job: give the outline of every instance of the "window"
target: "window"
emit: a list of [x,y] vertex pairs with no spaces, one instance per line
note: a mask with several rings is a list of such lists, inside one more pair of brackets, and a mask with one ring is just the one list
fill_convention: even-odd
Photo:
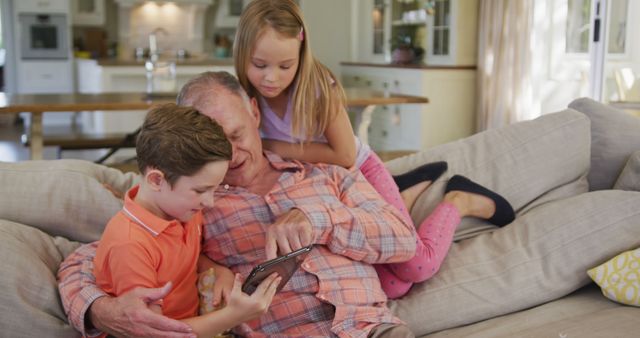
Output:
[[385,7],[384,0],[375,0],[372,14],[373,24],[373,54],[384,54],[384,25]]
[[[591,0],[567,0],[567,9],[566,42],[565,49],[566,53],[584,54],[588,53],[589,45],[589,40],[592,36],[591,23]],[[608,53],[613,54],[624,54],[626,50],[626,35],[628,4],[628,0],[616,0],[610,1],[609,18],[608,45]]]
[[434,34],[432,49],[433,47],[433,55],[449,55],[450,29],[451,5],[449,0],[435,0],[435,12],[433,28],[433,36]]

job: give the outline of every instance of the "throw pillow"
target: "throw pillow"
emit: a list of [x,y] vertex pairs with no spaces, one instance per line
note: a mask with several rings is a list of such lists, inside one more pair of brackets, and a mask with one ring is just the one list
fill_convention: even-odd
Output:
[[623,170],[615,184],[613,188],[616,189],[621,190],[640,191],[640,151],[635,151],[629,158]]
[[138,176],[132,173],[124,174],[118,170],[86,161],[85,160],[66,160],[30,161],[12,163],[0,162],[0,218],[36,227],[54,236],[63,236],[75,241],[86,242],[98,240],[107,222],[122,206],[122,201],[103,186],[108,185],[114,190],[121,191],[133,185]]
[[588,179],[591,191],[596,190],[611,189],[619,176],[630,154],[640,148],[640,118],[631,115],[622,111],[587,98],[580,98],[570,103],[569,107],[581,112],[588,116],[591,121],[591,168],[589,172]]
[[604,263],[587,271],[592,280],[600,286],[604,295],[611,300],[624,304],[636,306],[640,306],[640,248],[624,252]]

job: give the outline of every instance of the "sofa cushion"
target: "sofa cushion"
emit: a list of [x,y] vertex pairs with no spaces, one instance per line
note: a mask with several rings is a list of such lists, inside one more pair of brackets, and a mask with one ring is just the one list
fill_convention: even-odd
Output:
[[60,237],[52,237],[39,230],[32,227],[0,219],[0,256],[3,260],[2,269],[0,276],[0,300],[0,325],[2,329],[2,336],[11,337],[75,337],[80,335],[68,323],[60,301],[57,285],[56,274],[59,264],[67,255],[78,247],[79,243],[72,242]]
[[441,338],[462,337],[485,338],[540,337],[628,337],[631,332],[640,332],[640,323],[637,319],[640,314],[640,308],[620,306],[604,298],[595,284],[590,284],[573,293],[557,300],[515,313],[490,319],[476,324],[454,328],[431,334],[421,338]]
[[591,151],[591,168],[588,177],[591,190],[611,189],[614,185],[630,155],[635,151],[640,150],[640,118],[631,115],[622,111],[587,98],[580,98],[570,103],[569,107],[582,112],[590,118],[592,142]]
[[[585,115],[570,109],[561,112],[546,115],[534,120],[522,122],[505,127],[486,131],[461,140],[439,146],[405,157],[385,163],[387,167],[394,174],[401,173],[424,163],[442,160],[447,161],[449,165],[448,171],[419,197],[411,211],[412,218],[417,226],[430,213],[441,200],[448,178],[456,174],[461,174],[501,194],[511,203],[518,214],[538,205],[554,200],[576,195],[587,191],[586,175],[589,168],[590,156],[589,152],[591,139],[589,120]],[[496,228],[484,221],[466,217],[456,230],[456,241],[478,233],[492,230]]]
[[602,289],[602,293],[608,298],[619,303],[636,306],[640,306],[640,248],[624,252],[604,263],[589,270],[588,274]]
[[623,190],[640,191],[640,151],[635,151],[629,158],[619,177],[614,185],[613,189]]
[[24,224],[35,226],[53,236],[63,236],[72,240],[87,242],[99,239],[104,227],[109,220],[122,206],[122,201],[114,196],[110,191],[104,188],[103,184],[107,184],[113,189],[121,192],[133,185],[138,176],[132,173],[124,174],[118,170],[95,164],[88,161],[66,160],[36,161],[27,161],[15,163],[0,162],[0,186],[2,190],[0,197],[0,218]]
[[394,313],[405,320],[417,336],[441,330],[468,324],[531,307],[566,295],[589,283],[588,269],[623,251],[640,246],[640,192],[607,190],[587,193],[537,206],[518,218],[511,224],[489,233],[485,233],[453,244],[438,274],[425,282],[414,285],[408,294],[401,299],[389,302]]

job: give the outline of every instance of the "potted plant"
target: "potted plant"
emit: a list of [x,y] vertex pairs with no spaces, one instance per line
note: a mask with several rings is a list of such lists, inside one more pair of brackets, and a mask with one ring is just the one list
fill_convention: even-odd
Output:
[[406,64],[414,62],[415,56],[414,48],[413,46],[411,36],[402,33],[398,34],[392,43],[392,53],[391,57],[392,59],[392,63],[402,64]]

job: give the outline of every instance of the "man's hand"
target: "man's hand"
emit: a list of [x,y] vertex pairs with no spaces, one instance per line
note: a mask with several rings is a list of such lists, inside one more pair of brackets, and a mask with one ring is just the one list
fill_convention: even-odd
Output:
[[148,304],[161,299],[167,295],[171,288],[171,283],[169,282],[161,288],[148,289],[144,288],[136,288],[118,297],[102,297],[94,301],[89,310],[90,318],[95,327],[102,331],[120,337],[164,337],[168,338],[187,337],[196,337],[190,326],[185,323],[155,313],[148,308]]
[[277,258],[278,248],[281,255],[291,252],[311,244],[313,240],[312,225],[304,213],[298,209],[293,208],[287,213],[278,218],[275,223],[268,227],[266,235],[265,251],[267,260]]

